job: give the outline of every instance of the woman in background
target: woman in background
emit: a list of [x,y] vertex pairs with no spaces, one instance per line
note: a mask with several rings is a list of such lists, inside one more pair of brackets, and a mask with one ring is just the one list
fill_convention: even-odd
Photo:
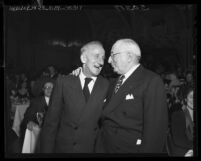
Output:
[[193,156],[193,130],[194,126],[193,119],[193,113],[194,109],[193,102],[193,95],[194,91],[192,86],[187,86],[182,89],[181,90],[181,95],[183,99],[183,105],[181,109],[182,110],[177,111],[172,113],[171,118],[170,134],[169,137],[168,141],[170,146],[169,148],[171,152],[171,154],[169,155],[176,156]]

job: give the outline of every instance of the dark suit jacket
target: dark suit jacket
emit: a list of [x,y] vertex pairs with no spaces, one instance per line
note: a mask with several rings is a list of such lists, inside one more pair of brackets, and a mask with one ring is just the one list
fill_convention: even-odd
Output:
[[95,83],[91,94],[87,104],[82,91],[81,84],[79,77],[68,75],[69,76],[58,77],[54,89],[52,96],[52,101],[48,110],[44,124],[41,134],[41,153],[50,153],[54,152],[65,153],[90,153],[94,151],[94,147],[96,136],[98,129],[98,119],[100,118],[104,101],[109,85],[108,81],[101,76],[98,77]]
[[28,122],[31,121],[32,121],[38,124],[37,118],[36,116],[37,112],[42,112],[46,113],[46,112],[48,108],[47,104],[45,100],[45,97],[43,96],[42,96],[32,99],[30,105],[26,111],[24,115],[24,118],[21,124],[22,141],[24,138],[25,130],[26,130]]
[[[191,118],[190,117],[189,111],[187,109],[183,110],[181,108],[181,110],[174,112],[171,117],[171,127],[170,132],[171,138],[168,140],[169,142],[171,154],[169,155],[176,156],[184,156],[186,152],[190,149],[193,149],[193,122]],[[189,125],[187,129],[186,127],[186,122],[189,121]]]
[[[109,97],[104,108],[102,121],[103,127],[98,140],[97,147],[97,152],[116,153],[158,153],[162,152],[164,145],[166,137],[168,126],[168,115],[166,103],[166,98],[165,89],[162,81],[160,77],[156,74],[144,68],[140,65],[124,83],[115,95],[113,93],[115,84],[111,86]],[[133,95],[134,99],[130,99],[126,100],[126,95]],[[138,140],[139,145],[136,145],[138,138],[142,140],[141,145]],[[104,149],[100,148],[103,146]]]

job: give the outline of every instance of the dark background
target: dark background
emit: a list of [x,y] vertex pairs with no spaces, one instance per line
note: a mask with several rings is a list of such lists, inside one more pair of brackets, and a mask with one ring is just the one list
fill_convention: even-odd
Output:
[[[48,65],[54,65],[57,69],[67,73],[74,69],[80,65],[79,51],[82,44],[91,40],[98,40],[102,42],[106,50],[106,59],[110,54],[110,50],[113,43],[120,38],[131,38],[137,41],[142,51],[142,64],[150,69],[155,70],[161,66],[167,70],[171,70],[180,66],[185,69],[193,67],[196,57],[196,26],[197,6],[190,4],[178,5],[174,4],[166,5],[152,4],[154,5],[118,5],[98,6],[74,5],[62,6],[57,9],[46,6],[46,10],[32,9],[33,10],[24,9],[20,9],[15,6],[4,6],[4,13],[5,61],[6,72],[25,72],[29,75],[36,75]],[[106,60],[105,66],[103,71],[112,72]],[[54,45],[55,40],[62,42],[66,45],[63,46],[59,44]],[[73,42],[78,42],[78,45],[69,45]]]

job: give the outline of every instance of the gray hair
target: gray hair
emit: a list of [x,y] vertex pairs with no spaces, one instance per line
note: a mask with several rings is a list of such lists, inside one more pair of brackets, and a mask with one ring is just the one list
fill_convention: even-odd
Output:
[[141,51],[139,46],[134,40],[130,39],[119,39],[121,40],[117,40],[114,45],[115,47],[116,45],[123,46],[126,50],[126,51],[130,52],[136,55],[139,61],[141,57]]

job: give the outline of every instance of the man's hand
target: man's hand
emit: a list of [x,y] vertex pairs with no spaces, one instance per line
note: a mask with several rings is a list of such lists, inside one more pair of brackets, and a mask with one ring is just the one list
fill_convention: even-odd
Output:
[[82,69],[82,67],[78,67],[78,68],[72,71],[72,73],[70,73],[71,75],[78,76],[80,73]]
[[30,121],[29,123],[28,121],[27,128],[28,129],[31,131],[33,130],[33,127],[38,126],[37,124],[32,121]]

